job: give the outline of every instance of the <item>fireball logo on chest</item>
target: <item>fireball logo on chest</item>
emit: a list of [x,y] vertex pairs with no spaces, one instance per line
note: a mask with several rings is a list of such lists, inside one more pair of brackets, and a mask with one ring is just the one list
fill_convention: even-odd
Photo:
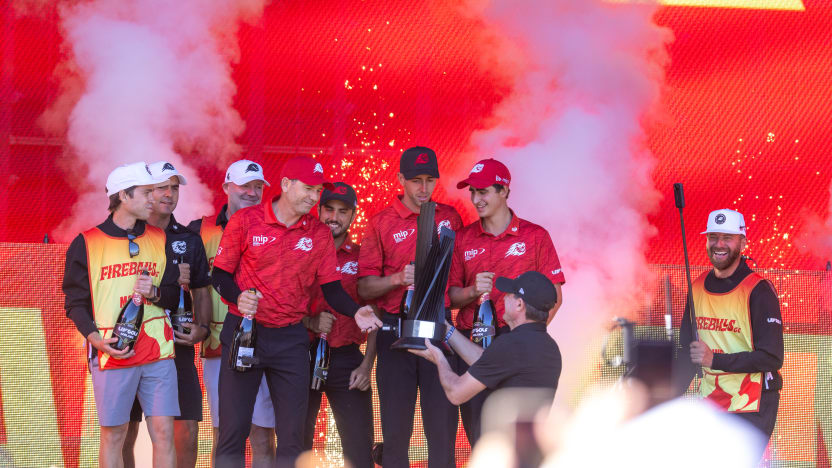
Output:
[[357,275],[358,263],[355,261],[349,261],[343,264],[339,269],[340,273],[347,275]]
[[450,221],[446,219],[439,222],[437,226],[437,234],[441,234],[442,227],[452,230]]
[[523,256],[526,252],[526,246],[524,242],[516,242],[510,246],[506,253],[505,257],[512,256]]
[[307,237],[302,237],[304,238],[299,239],[294,249],[295,250],[300,250],[308,252],[313,248],[313,244],[312,239]]
[[175,241],[171,243],[171,248],[174,254],[182,254],[186,253],[187,245],[185,241]]

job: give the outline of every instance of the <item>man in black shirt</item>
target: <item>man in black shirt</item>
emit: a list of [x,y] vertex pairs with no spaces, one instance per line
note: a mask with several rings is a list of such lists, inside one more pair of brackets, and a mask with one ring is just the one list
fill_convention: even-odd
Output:
[[680,329],[680,349],[674,370],[674,379],[677,392],[682,393],[687,389],[698,367],[702,366],[704,373],[699,394],[730,412],[738,415],[770,437],[773,431],[779,405],[779,391],[782,387],[782,379],[778,371],[782,367],[784,354],[782,321],[777,294],[770,282],[750,269],[740,254],[746,245],[746,229],[743,215],[733,210],[715,210],[709,215],[706,233],[706,250],[713,269],[701,275],[694,281],[692,290],[696,327],[694,332],[689,305],[685,310]]
[[[122,466],[122,448],[126,436],[130,409],[137,395],[148,416],[148,427],[153,443],[154,466],[176,466],[173,436],[174,417],[179,414],[176,385],[171,383],[176,371],[173,363],[174,343],[166,334],[170,323],[162,309],[175,307],[178,301],[177,271],[166,267],[163,232],[145,222],[150,214],[153,185],[158,182],[142,162],[118,167],[109,174],[106,185],[110,215],[103,223],[78,235],[67,249],[65,271],[62,286],[67,314],[89,345],[89,368],[91,372],[100,427],[99,466]],[[121,308],[134,292],[145,298],[143,321],[135,345],[119,350],[115,348],[118,338],[113,336],[113,329]],[[149,275],[138,275],[146,269]]]
[[437,365],[440,381],[449,401],[455,405],[464,403],[486,388],[493,389],[516,387],[550,388],[556,390],[561,371],[561,356],[558,346],[545,329],[549,311],[554,307],[557,297],[555,286],[547,277],[537,271],[529,271],[514,279],[503,277],[496,279],[495,287],[505,293],[504,300],[505,310],[504,319],[512,330],[485,349],[473,343],[450,325],[446,340],[457,354],[471,366],[466,373],[460,376],[452,370],[442,351],[426,340],[427,350],[409,350],[427,359]]
[[[170,162],[160,161],[147,166],[154,178],[162,181],[154,185],[151,211],[147,223],[165,231],[165,251],[167,258],[167,269],[179,272],[179,298],[184,301],[184,294],[193,294],[193,322],[185,327],[183,333],[174,322],[175,359],[180,415],[174,420],[174,437],[178,467],[183,468],[196,466],[198,439],[198,422],[202,420],[202,393],[195,364],[195,344],[203,341],[208,335],[211,316],[210,277],[206,253],[200,236],[176,221],[173,213],[178,203],[180,185],[186,185],[186,180]],[[134,449],[139,423],[142,417],[142,410],[137,398],[131,412],[131,420],[123,449],[124,468],[135,467]],[[173,322],[178,308],[166,309]]]

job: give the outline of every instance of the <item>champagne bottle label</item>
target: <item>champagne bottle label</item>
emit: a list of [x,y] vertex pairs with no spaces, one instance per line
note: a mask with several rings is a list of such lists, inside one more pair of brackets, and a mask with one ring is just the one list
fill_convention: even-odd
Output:
[[471,335],[471,340],[476,343],[481,343],[485,338],[489,345],[491,341],[486,339],[492,337],[496,335],[496,329],[494,325],[494,312],[490,300],[490,295],[486,293],[479,298],[479,307],[477,315],[477,319],[473,325]]
[[132,298],[132,302],[137,306],[141,306],[142,304],[143,298],[140,294],[136,293],[138,294],[134,294]]
[[171,318],[175,327],[179,327],[191,325],[193,322],[193,317],[186,313],[187,314],[172,314]]
[[328,373],[328,367],[317,367],[314,369],[314,373],[313,377],[326,381]]
[[138,337],[140,330],[134,325],[130,323],[117,323],[114,328],[113,335],[122,339],[126,341],[135,341]]
[[254,348],[240,346],[237,351],[237,358],[236,365],[239,367],[251,368],[254,358]]
[[495,327],[492,325],[486,325],[480,322],[476,322],[473,326],[471,336],[472,340],[477,343],[481,342],[483,338],[495,335]]

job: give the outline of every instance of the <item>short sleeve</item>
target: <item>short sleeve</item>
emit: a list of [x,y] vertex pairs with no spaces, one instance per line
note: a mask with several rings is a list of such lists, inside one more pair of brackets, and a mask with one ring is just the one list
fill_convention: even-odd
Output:
[[509,361],[510,357],[507,345],[509,340],[503,339],[494,341],[491,346],[485,349],[479,360],[478,360],[468,369],[468,373],[488,388],[493,389],[510,376],[511,368],[513,367]]
[[214,261],[214,266],[233,274],[235,273],[246,248],[247,227],[243,225],[244,221],[244,212],[240,211],[232,215],[223,233]]
[[451,227],[455,233],[463,228],[464,226],[462,219],[459,213],[454,207],[450,207],[451,212],[449,217],[450,219]]
[[198,288],[205,287],[211,285],[210,272],[205,249],[202,239],[198,236],[194,236],[195,242],[193,263],[191,266],[191,288]]
[[373,217],[368,224],[366,233],[361,245],[358,260],[359,268],[358,277],[375,276],[381,276],[383,269],[383,252],[378,229],[376,225],[377,217]]
[[555,248],[549,234],[545,229],[541,228],[540,238],[537,244],[538,248],[537,257],[537,270],[545,275],[555,284],[561,284],[565,283],[565,277]]
[[326,234],[324,235],[318,235],[318,242],[322,242],[322,247],[320,251],[320,259],[316,271],[316,280],[319,285],[341,280],[341,275],[338,270],[337,256],[333,238],[328,228],[321,225],[321,229],[317,232]]
[[462,236],[458,232],[453,253],[448,282],[448,287],[458,287],[462,288],[465,287],[464,260],[464,248],[462,248]]

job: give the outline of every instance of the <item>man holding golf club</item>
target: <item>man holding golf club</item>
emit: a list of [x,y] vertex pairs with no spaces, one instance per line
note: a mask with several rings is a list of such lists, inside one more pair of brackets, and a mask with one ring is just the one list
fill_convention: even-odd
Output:
[[706,251],[713,268],[694,280],[691,288],[693,312],[688,304],[680,329],[680,351],[675,374],[678,392],[686,390],[698,366],[702,366],[703,375],[700,390],[701,395],[752,424],[770,438],[773,431],[778,411],[782,379],[778,371],[782,367],[784,352],[782,321],[777,294],[770,282],[750,269],[741,253],[746,246],[746,228],[743,215],[733,210],[723,209],[710,212],[706,232]]

